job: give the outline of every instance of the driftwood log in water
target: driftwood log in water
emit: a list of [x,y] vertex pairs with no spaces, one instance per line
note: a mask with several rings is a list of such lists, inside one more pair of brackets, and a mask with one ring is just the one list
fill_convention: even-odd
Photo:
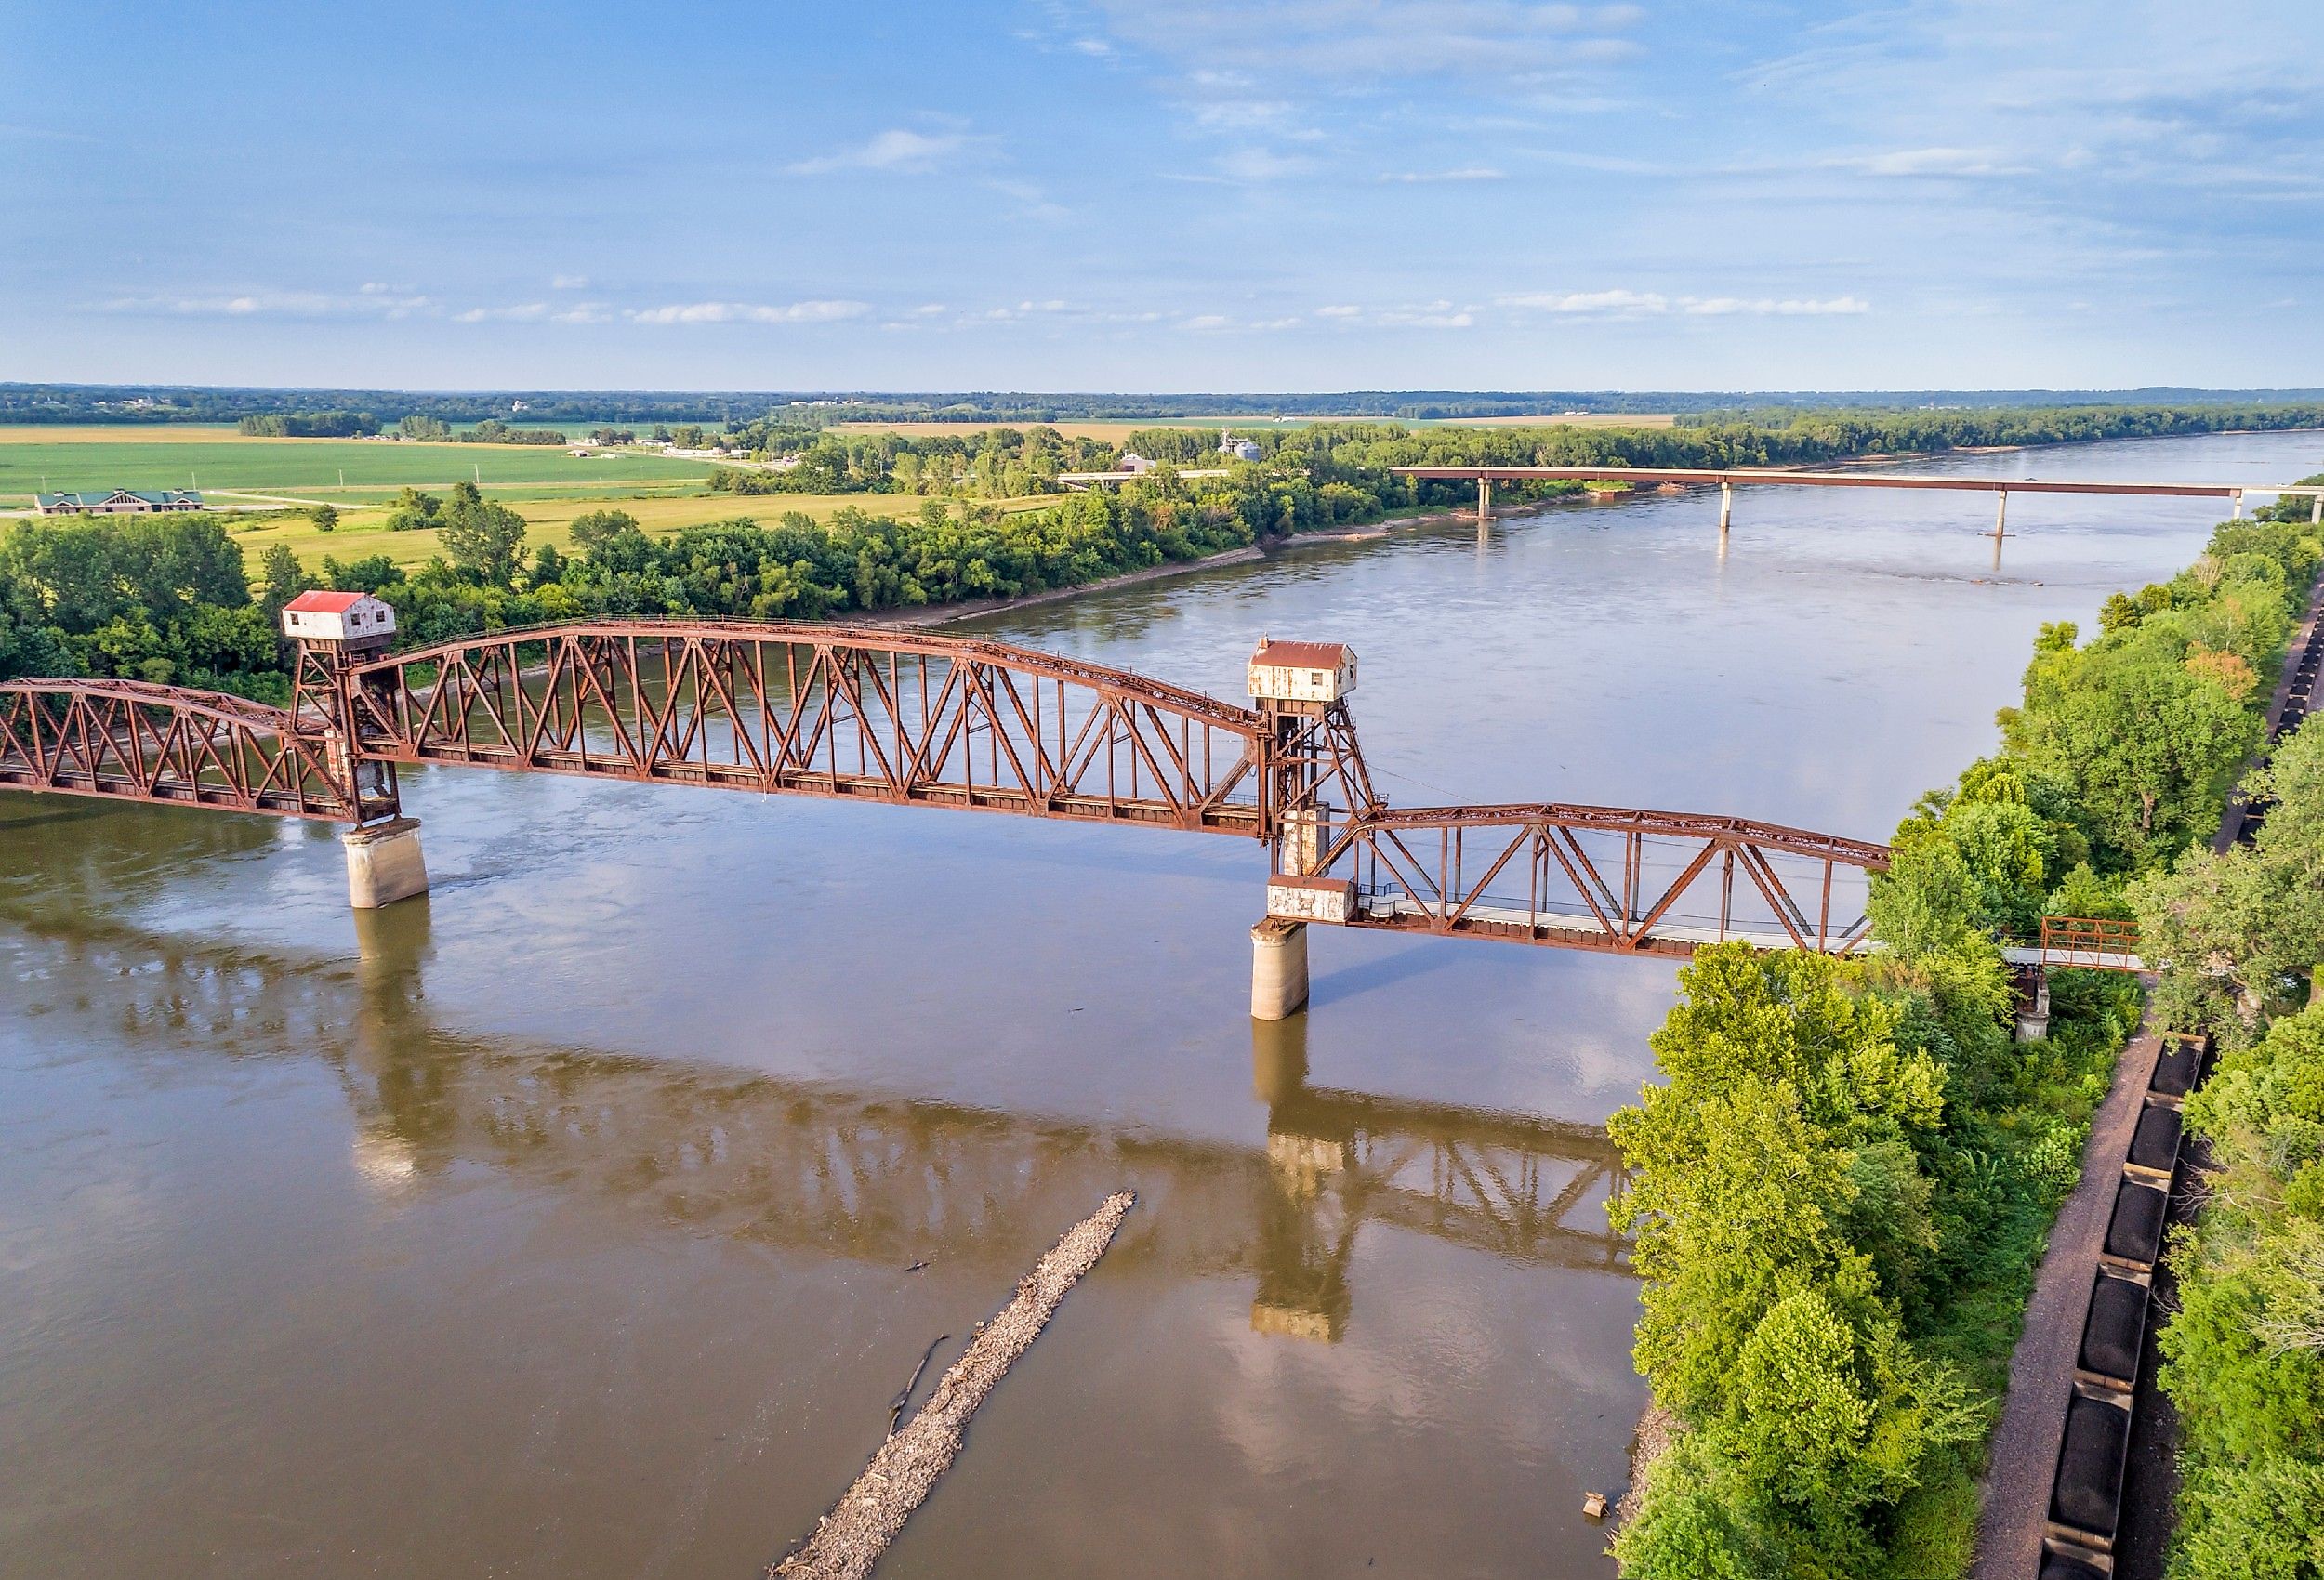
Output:
[[960,1359],[943,1376],[926,1405],[876,1452],[865,1471],[825,1516],[800,1550],[766,1571],[772,1580],[862,1580],[957,1454],[968,1419],[1000,1378],[1038,1336],[1065,1294],[1102,1257],[1136,1197],[1129,1192],[1111,1195],[1096,1213],[1066,1232],[1021,1282],[1010,1303],[984,1326]]

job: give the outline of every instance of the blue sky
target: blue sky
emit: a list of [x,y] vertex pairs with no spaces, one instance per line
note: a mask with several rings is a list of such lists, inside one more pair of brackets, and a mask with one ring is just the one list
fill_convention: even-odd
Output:
[[1887,6],[1773,3],[1545,5],[1509,0],[1016,0],[952,4],[215,6],[0,0],[1,378],[433,387],[1242,389],[2246,386],[2324,384],[2324,7],[2316,0],[1928,0]]

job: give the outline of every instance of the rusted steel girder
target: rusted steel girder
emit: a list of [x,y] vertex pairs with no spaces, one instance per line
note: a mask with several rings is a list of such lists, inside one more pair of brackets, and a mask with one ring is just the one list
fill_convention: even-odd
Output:
[[995,643],[878,627],[619,620],[468,638],[353,665],[350,673],[359,753],[368,760],[430,761],[1162,826],[1267,837],[1271,809],[1263,794],[1270,733],[1260,714],[1117,669]]
[[31,679],[0,683],[0,786],[23,789],[347,822],[358,821],[354,763],[324,737],[295,731],[288,712],[231,695],[121,679]]

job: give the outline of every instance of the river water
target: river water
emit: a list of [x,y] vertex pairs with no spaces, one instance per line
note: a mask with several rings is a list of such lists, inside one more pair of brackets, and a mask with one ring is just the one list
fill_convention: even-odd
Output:
[[[1262,907],[1261,852],[1232,839],[436,769],[405,776],[436,886],[428,900],[354,918],[331,830],[234,816],[0,794],[0,1573],[29,1575],[749,1576],[803,1534],[884,1435],[890,1401],[940,1334],[931,1380],[1055,1236],[1122,1184],[1141,1192],[1120,1241],[978,1415],[961,1458],[885,1560],[885,1576],[1609,1575],[1582,1493],[1618,1490],[1644,1390],[1627,1354],[1637,1294],[1603,1213],[1615,1177],[1602,1123],[1653,1073],[1645,1039],[1670,1002],[1668,963],[1316,929],[1313,1009],[1277,1028],[1248,1020],[1248,927]],[[2037,628],[2184,565],[2221,512],[2212,502],[2018,497],[1999,572],[1983,495],[1747,489],[1723,556],[1710,495],[1651,496],[1301,550],[978,621],[972,629],[1234,696],[1259,635],[1351,641],[1363,664],[1354,707],[1376,783],[1395,801],[1556,798],[1735,812],[1871,838],[1989,744]],[[2120,442],[1940,462],[1979,475],[2286,481],[2324,467],[2324,436],[2299,433]]]

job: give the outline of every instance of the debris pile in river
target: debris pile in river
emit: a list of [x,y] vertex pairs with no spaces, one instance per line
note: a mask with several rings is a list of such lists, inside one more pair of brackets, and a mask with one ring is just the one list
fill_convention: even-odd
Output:
[[941,1378],[925,1407],[877,1451],[865,1471],[824,1518],[799,1551],[767,1570],[771,1580],[862,1580],[957,1454],[969,1416],[1040,1333],[1067,1291],[1103,1257],[1136,1196],[1127,1192],[1109,1196],[1098,1211],[1066,1232],[1021,1282],[1010,1303],[984,1325],[960,1359]]

